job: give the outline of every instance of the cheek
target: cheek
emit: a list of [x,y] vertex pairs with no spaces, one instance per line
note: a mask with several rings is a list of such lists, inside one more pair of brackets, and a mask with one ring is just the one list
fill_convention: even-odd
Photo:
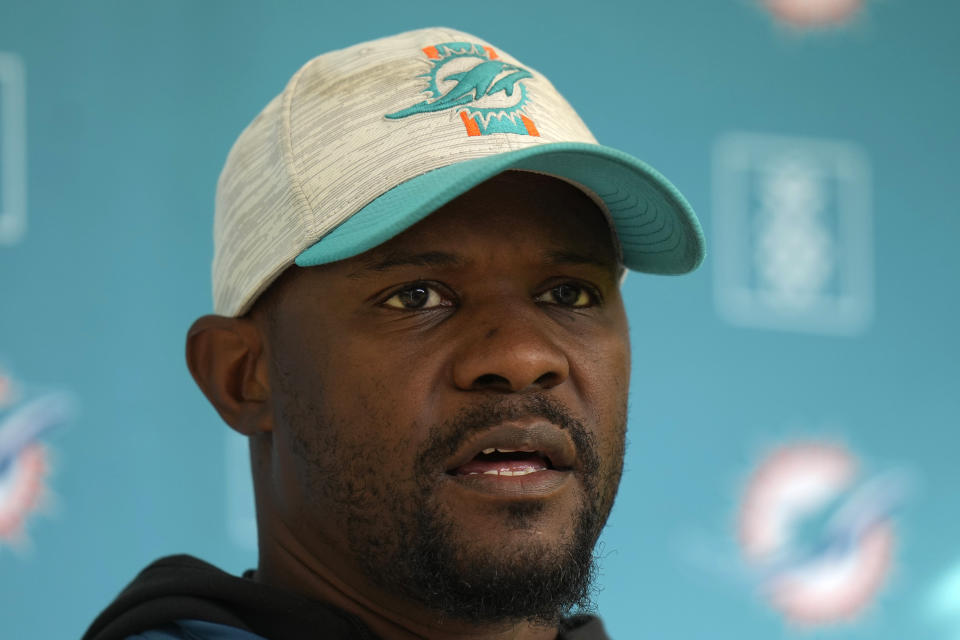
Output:
[[611,330],[594,333],[582,342],[583,346],[577,358],[575,383],[579,389],[584,402],[583,415],[591,417],[594,421],[594,433],[597,440],[598,451],[608,473],[618,476],[624,452],[630,376],[630,350],[628,329],[625,320],[614,325]]
[[413,346],[397,341],[373,341],[369,337],[352,340],[344,340],[341,348],[332,353],[328,367],[331,380],[344,404],[354,407],[361,415],[356,417],[363,423],[362,416],[368,415],[393,422],[413,422],[429,397],[435,381],[434,362]]
[[415,416],[403,412],[404,399],[410,396],[398,385],[387,384],[390,376],[366,360],[345,355],[358,353],[356,349],[331,349],[321,358],[307,357],[304,352],[292,360],[290,370],[278,374],[280,392],[275,403],[276,425],[273,435],[273,474],[276,498],[288,520],[309,523],[308,528],[335,539],[350,520],[359,521],[375,513],[384,513],[397,491],[407,491],[414,478],[414,462],[418,449],[411,434]]
[[630,369],[630,351],[628,334],[625,326],[623,332],[596,343],[598,356],[594,362],[591,393],[593,394],[597,421],[597,443],[602,465],[597,484],[597,504],[601,513],[607,514],[612,507],[619,485],[623,467],[625,453]]
[[584,335],[577,336],[576,345],[571,363],[571,372],[575,375],[574,382],[597,411],[602,411],[608,419],[612,417],[611,411],[622,412],[621,408],[625,403],[629,386],[631,362],[629,336],[625,318],[617,317],[609,325],[599,327]]
[[416,454],[416,447],[410,443],[417,437],[418,425],[429,424],[431,417],[431,389],[435,388],[436,372],[430,368],[435,362],[423,357],[422,350],[396,340],[386,341],[371,339],[370,335],[352,335],[341,330],[341,338],[323,345],[303,344],[295,357],[297,372],[292,376],[299,388],[299,393],[310,398],[312,413],[337,426],[338,448],[351,450],[347,455],[360,455],[368,460],[372,457],[383,458],[385,462],[408,460]]

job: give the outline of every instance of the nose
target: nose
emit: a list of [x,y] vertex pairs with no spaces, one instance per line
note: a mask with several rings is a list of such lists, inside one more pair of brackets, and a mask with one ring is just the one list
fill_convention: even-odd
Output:
[[463,334],[463,343],[456,356],[453,373],[454,383],[460,390],[473,391],[519,392],[531,389],[545,390],[563,383],[569,377],[569,362],[567,354],[536,306],[532,304],[519,310],[515,305],[508,308],[501,307],[492,312],[478,314],[469,320],[474,327]]

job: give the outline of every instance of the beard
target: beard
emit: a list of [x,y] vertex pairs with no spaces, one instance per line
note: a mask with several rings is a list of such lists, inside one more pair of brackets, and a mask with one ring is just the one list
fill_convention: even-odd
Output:
[[[402,479],[384,476],[391,453],[368,444],[347,444],[342,436],[348,427],[322,411],[323,402],[304,399],[310,394],[294,394],[282,417],[294,435],[294,450],[303,461],[301,481],[309,496],[319,497],[333,512],[313,514],[313,519],[334,517],[347,533],[353,562],[373,584],[388,592],[403,595],[437,613],[440,618],[476,624],[515,623],[521,621],[550,625],[574,611],[592,611],[591,590],[597,564],[593,549],[611,510],[622,470],[626,413],[625,405],[618,416],[615,452],[602,461],[591,433],[559,402],[543,394],[532,395],[520,401],[493,397],[459,412],[453,419],[432,428],[413,465],[413,473]],[[468,532],[458,525],[437,500],[437,461],[449,458],[471,435],[506,421],[535,416],[545,419],[567,431],[577,451],[581,497],[562,540],[551,544],[530,536],[511,547],[502,544],[493,550],[477,548]],[[524,529],[532,529],[544,504],[518,501],[504,504],[504,530],[522,537]]]

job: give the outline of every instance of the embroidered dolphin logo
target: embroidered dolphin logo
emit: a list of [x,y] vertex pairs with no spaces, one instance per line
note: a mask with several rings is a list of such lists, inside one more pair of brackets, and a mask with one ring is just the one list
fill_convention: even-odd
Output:
[[[386,114],[386,118],[397,119],[418,113],[435,112],[458,107],[502,91],[508,96],[512,96],[517,82],[523,79],[533,77],[530,72],[520,67],[498,60],[487,60],[467,71],[449,75],[444,78],[445,81],[454,81],[458,83],[442,96],[432,101],[426,100],[394,113]],[[494,81],[502,72],[510,72],[495,82]]]

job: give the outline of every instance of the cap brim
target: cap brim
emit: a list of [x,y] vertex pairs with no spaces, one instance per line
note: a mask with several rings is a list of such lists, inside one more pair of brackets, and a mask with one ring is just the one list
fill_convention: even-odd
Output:
[[622,247],[624,266],[635,271],[659,274],[682,274],[694,270],[703,260],[705,253],[702,229],[691,207],[675,187],[655,170],[629,154],[605,146],[583,143],[553,143],[464,161],[434,170],[411,179],[382,194],[299,255],[295,261],[298,266],[315,266],[353,257],[387,241],[470,189],[507,170],[525,170],[550,175],[575,183],[604,204]]

